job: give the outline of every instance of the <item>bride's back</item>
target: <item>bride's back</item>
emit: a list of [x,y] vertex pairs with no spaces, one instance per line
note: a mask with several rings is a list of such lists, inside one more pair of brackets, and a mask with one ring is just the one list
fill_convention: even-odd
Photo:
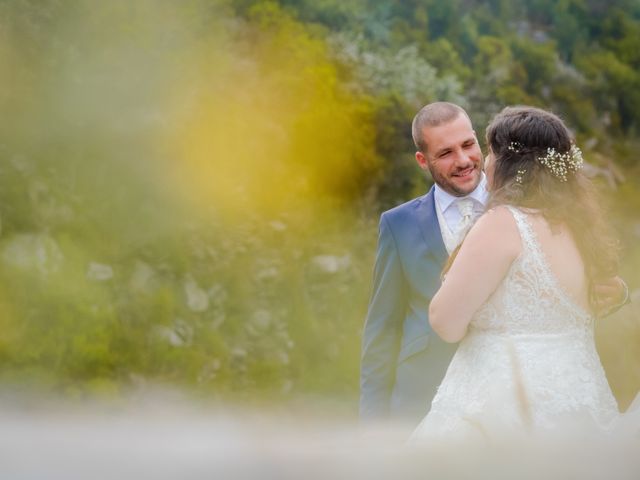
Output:
[[[509,219],[509,223],[503,223],[499,245],[495,239],[486,243],[486,256],[495,258],[495,252],[512,251],[500,255],[511,258],[506,272],[485,302],[474,314],[470,326],[474,330],[490,331],[518,335],[568,334],[575,335],[576,330],[589,333],[592,329],[593,317],[588,299],[588,279],[580,252],[568,226],[561,224],[553,229],[542,214],[512,206],[504,206],[488,212],[489,217],[478,222],[479,228],[470,232],[468,250],[473,250],[472,243],[482,241],[485,235],[495,231],[489,223]],[[462,262],[457,270],[465,270]],[[461,254],[464,258],[464,245]],[[451,273],[456,267],[455,261]]]
[[571,232],[568,226],[564,224],[551,226],[543,216],[539,214],[530,213],[527,219],[538,241],[542,253],[548,264],[552,274],[556,279],[559,286],[571,300],[586,311],[590,311],[589,300],[589,286],[582,257]]

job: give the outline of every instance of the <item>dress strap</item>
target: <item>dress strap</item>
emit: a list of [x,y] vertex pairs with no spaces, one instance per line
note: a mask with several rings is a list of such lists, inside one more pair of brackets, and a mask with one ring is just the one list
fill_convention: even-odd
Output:
[[539,253],[539,246],[536,241],[535,235],[527,219],[527,215],[517,208],[511,205],[506,205],[507,209],[511,212],[515,220],[522,242],[523,251],[532,252],[535,254]]

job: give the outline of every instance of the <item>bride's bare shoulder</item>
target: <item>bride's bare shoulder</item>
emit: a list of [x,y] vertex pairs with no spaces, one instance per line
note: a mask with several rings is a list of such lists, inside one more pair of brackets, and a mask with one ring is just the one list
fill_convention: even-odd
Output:
[[499,205],[488,210],[480,217],[476,223],[476,227],[480,228],[493,230],[499,227],[507,231],[512,231],[516,233],[518,232],[514,216],[509,206]]
[[521,250],[521,245],[520,234],[513,214],[507,206],[501,205],[492,208],[483,214],[476,223],[469,233],[468,240],[478,244],[479,248],[494,250],[498,249],[505,254],[511,256],[517,256]]

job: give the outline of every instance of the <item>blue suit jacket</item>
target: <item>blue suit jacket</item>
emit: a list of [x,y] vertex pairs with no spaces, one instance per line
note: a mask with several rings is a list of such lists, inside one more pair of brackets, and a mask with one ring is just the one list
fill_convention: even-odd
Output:
[[435,208],[433,187],[427,194],[383,213],[381,218],[372,292],[363,336],[361,366],[361,391],[360,410],[361,418],[401,418],[417,423],[429,410],[431,401],[455,350],[455,345],[446,344],[431,330],[428,320],[428,308],[432,297],[440,286],[440,276],[447,254],[442,238]]

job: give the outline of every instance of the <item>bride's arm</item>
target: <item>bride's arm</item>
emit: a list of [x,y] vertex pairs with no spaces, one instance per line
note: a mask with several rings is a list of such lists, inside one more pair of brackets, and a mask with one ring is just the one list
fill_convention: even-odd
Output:
[[429,321],[434,331],[446,342],[456,342],[463,338],[473,315],[491,295],[504,278],[511,264],[521,252],[521,241],[515,221],[510,211],[505,207],[498,207],[486,213],[480,218],[467,235],[442,285],[432,300],[429,309]]

